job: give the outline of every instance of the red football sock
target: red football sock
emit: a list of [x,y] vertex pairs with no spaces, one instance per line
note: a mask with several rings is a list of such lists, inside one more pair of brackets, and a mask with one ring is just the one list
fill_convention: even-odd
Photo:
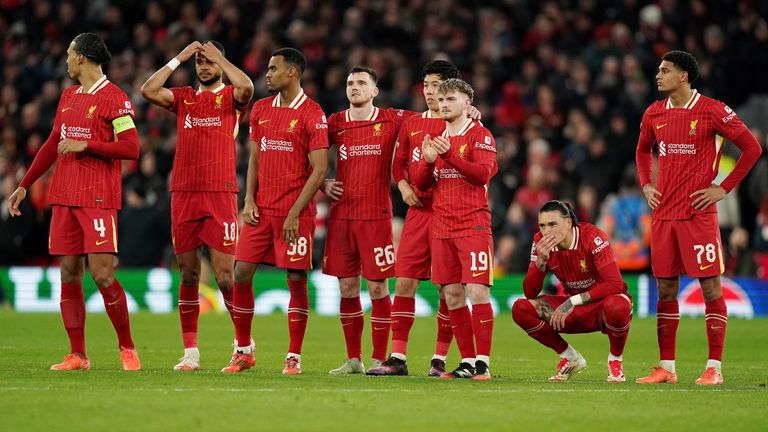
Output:
[[676,339],[676,335],[679,324],[679,307],[678,300],[657,301],[657,335],[660,352],[660,360],[675,360]]
[[568,343],[546,322],[540,319],[533,305],[527,299],[519,299],[513,304],[512,311],[513,320],[530,336],[538,341],[542,344],[552,349],[558,354],[562,353],[568,347]]
[[235,282],[232,287],[233,301],[232,312],[236,338],[238,347],[245,347],[250,346],[251,336],[251,328],[254,311],[254,293],[252,283],[240,284]]
[[721,361],[727,324],[727,306],[722,296],[716,299],[705,303],[705,319],[709,350],[709,355],[708,359]]
[[295,280],[288,279],[287,282],[290,294],[288,313],[289,343],[289,353],[301,354],[301,351],[305,334],[309,312],[309,308],[307,286],[307,279]]
[[629,332],[631,317],[631,305],[630,300],[621,296],[614,295],[603,300],[603,313],[605,317],[606,331],[609,339],[610,349],[610,353],[615,356],[621,356],[623,352]]
[[196,348],[198,345],[198,320],[200,308],[199,305],[199,287],[196,285],[188,285],[180,284],[179,291],[179,295],[178,308],[181,325],[183,343],[185,348]]
[[131,337],[129,316],[128,313],[126,296],[123,288],[116,278],[108,287],[98,289],[102,295],[106,311],[118,336],[119,346],[125,348],[133,348],[135,347]]
[[395,296],[393,301],[391,314],[392,318],[392,352],[406,355],[409,334],[415,319],[415,298],[399,296]]
[[437,316],[437,337],[435,351],[435,355],[443,357],[443,358],[447,356],[453,336],[448,308],[445,299],[439,299],[439,308]]
[[234,324],[233,301],[233,287],[230,287],[226,289],[220,289],[224,302],[226,308],[229,313],[231,319]]
[[462,359],[474,359],[476,356],[474,340],[474,336],[472,328],[472,318],[468,307],[464,306],[457,309],[449,310],[450,322]]
[[472,326],[477,349],[477,355],[490,356],[492,340],[492,336],[494,321],[493,309],[490,303],[478,304],[472,306]]
[[85,323],[85,305],[82,287],[80,283],[61,283],[61,295],[60,306],[63,322],[68,335],[71,347],[71,353],[79,353],[86,357],[84,329]]
[[344,334],[347,351],[347,357],[350,359],[355,358],[362,359],[361,351],[362,335],[364,324],[364,317],[359,296],[352,298],[341,298],[340,303],[340,317],[342,328]]
[[387,356],[387,349],[389,340],[391,323],[391,300],[388,295],[379,299],[372,299],[371,323],[372,333],[372,343],[373,347],[372,358],[384,361]]

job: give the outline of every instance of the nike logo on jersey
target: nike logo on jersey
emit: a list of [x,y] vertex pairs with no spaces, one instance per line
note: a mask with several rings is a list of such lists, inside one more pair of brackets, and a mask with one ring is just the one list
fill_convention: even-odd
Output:
[[304,257],[300,257],[296,258],[297,257],[291,257],[290,260],[290,262],[294,262],[299,261],[303,259],[304,259]]
[[483,324],[488,323],[493,321],[493,319],[489,319],[487,320],[480,320],[480,323]]
[[258,124],[261,125],[270,121],[271,120],[260,120],[259,119]]
[[184,104],[187,105],[191,105],[197,103],[193,101],[194,102],[186,101],[188,100],[183,100]]
[[337,132],[337,136],[344,134],[344,133],[348,131],[346,130],[342,130]]
[[421,130],[419,131],[412,132],[411,131],[410,136],[414,136],[421,133],[422,132]]
[[702,265],[700,265],[700,270],[702,271],[707,269],[713,266],[715,264],[710,264],[706,266]]
[[234,244],[234,242],[225,242],[227,241],[223,242],[223,246],[226,247],[230,246]]
[[393,266],[391,265],[386,267],[381,267],[380,270],[382,272],[384,272],[388,270]]
[[473,277],[477,277],[487,272],[484,271],[482,272],[474,272],[472,273]]
[[99,246],[105,243],[109,242],[109,240],[104,240],[102,241],[96,241],[96,245]]
[[62,113],[71,109],[73,107],[65,107],[67,108],[63,108],[61,111]]
[[656,129],[660,129],[666,126],[668,124],[657,124],[656,127]]

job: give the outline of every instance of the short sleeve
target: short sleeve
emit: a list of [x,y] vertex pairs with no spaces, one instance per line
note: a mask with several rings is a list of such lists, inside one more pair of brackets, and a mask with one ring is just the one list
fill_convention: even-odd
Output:
[[129,116],[134,119],[135,115],[135,108],[128,96],[123,91],[119,91],[115,93],[111,99],[109,110],[107,116],[110,121],[120,117]]
[[187,87],[174,87],[169,89],[173,95],[173,100],[171,105],[168,110],[177,114],[179,110],[179,103],[184,100],[185,95],[187,92]]
[[596,268],[598,269],[610,264],[615,263],[615,259],[606,234],[595,227],[590,233],[591,241],[589,248]]
[[309,151],[326,148],[326,150],[329,146],[328,139],[328,123],[325,115],[320,108],[309,110],[305,118],[305,125],[309,140],[308,143]]
[[249,120],[249,138],[251,141],[258,142],[258,124],[260,117],[262,113],[260,106],[255,104],[251,112]]

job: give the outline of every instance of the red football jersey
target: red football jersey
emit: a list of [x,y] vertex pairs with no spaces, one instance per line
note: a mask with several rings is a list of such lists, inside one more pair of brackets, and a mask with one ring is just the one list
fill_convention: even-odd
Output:
[[[482,233],[491,234],[491,216],[488,204],[488,182],[481,185],[472,183],[466,179],[462,172],[448,163],[443,156],[438,156],[434,164],[433,213],[432,235],[436,238],[458,238]],[[465,124],[456,135],[449,137],[447,129],[443,130],[442,135],[449,138],[452,147],[447,151],[454,153],[454,157],[475,163],[490,165],[492,167],[491,178],[498,170],[495,141],[489,130],[474,121],[467,119]],[[422,163],[418,165],[419,169],[430,166]]]
[[[260,213],[275,216],[286,216],[300,194],[309,177],[311,170],[308,154],[314,150],[328,148],[328,125],[321,107],[313,101],[301,90],[289,107],[280,107],[280,95],[263,98],[254,104],[250,118],[250,139],[259,144],[260,151],[259,156],[258,185],[255,200]],[[300,216],[313,216],[317,213],[314,200],[302,212]]]
[[421,148],[424,137],[427,134],[433,137],[442,133],[445,129],[445,120],[440,117],[431,117],[431,111],[426,111],[418,115],[413,115],[405,119],[401,126],[398,136],[398,142],[393,165],[393,176],[396,183],[403,179],[407,179],[419,198],[432,199],[432,187],[425,191],[421,191],[412,183],[413,171],[421,157]]
[[344,192],[338,201],[331,201],[330,218],[362,220],[391,219],[392,215],[392,205],[390,184],[392,160],[399,128],[408,113],[402,110],[388,109],[384,110],[374,107],[370,117],[364,120],[351,120],[349,109],[332,115],[328,119],[330,145],[336,145],[337,161],[336,180],[343,182]]
[[168,109],[177,114],[177,143],[171,177],[170,191],[194,191],[237,192],[236,169],[236,141],[239,131],[239,122],[248,105],[238,103],[233,96],[234,86],[222,84],[217,89],[210,91],[195,90],[191,87],[179,87],[170,89],[174,96],[172,106]]
[[[573,227],[573,240],[571,246],[563,251],[557,248],[550,252],[550,257],[547,263],[547,270],[552,271],[562,284],[567,294],[572,295],[579,294],[587,291],[595,285],[604,281],[599,271],[602,267],[616,263],[606,234],[594,225],[584,222],[580,222]],[[531,253],[531,260],[534,264],[537,259],[536,243],[542,239],[542,232],[537,232],[534,236]],[[624,292],[626,292],[626,284],[624,284]]]
[[[658,147],[658,178],[656,187],[661,193],[659,206],[651,213],[655,219],[670,220],[689,219],[694,213],[717,213],[717,206],[713,204],[702,210],[695,210],[690,203],[695,199],[689,196],[697,190],[708,188],[716,178],[723,145],[723,137],[732,140],[745,131],[746,127],[731,108],[719,101],[703,96],[694,90],[691,98],[683,108],[673,108],[668,98],[653,103],[643,115],[637,153],[650,153],[654,142]],[[644,186],[652,180],[650,170],[639,169],[640,182]]]
[[[81,85],[69,87],[62,94],[54,121],[52,134],[59,134],[61,140],[66,139],[108,142],[116,141],[112,120],[126,115],[134,117],[135,113],[133,105],[125,92],[102,76],[90,89],[84,90]],[[87,152],[70,153],[65,156],[58,154],[56,160],[56,166],[50,183],[48,203],[52,205],[61,205],[79,207],[93,207],[111,209],[121,209],[121,170],[122,164],[120,160],[100,157]]]

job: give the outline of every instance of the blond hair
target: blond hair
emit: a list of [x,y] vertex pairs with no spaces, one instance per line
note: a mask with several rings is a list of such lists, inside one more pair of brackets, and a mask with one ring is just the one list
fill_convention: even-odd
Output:
[[470,85],[466,82],[460,79],[456,78],[449,78],[440,83],[438,90],[438,94],[444,94],[455,91],[460,92],[468,96],[471,103],[474,97],[474,91]]

